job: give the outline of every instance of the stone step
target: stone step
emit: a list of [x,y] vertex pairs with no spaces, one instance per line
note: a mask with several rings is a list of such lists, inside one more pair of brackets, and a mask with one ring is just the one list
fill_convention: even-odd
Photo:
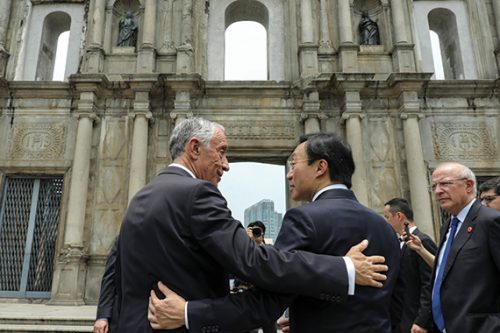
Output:
[[89,333],[93,331],[93,326],[85,326],[79,325],[75,326],[71,325],[51,325],[29,324],[0,324],[0,332],[5,333],[34,333],[32,332],[41,333],[57,333],[66,332]]

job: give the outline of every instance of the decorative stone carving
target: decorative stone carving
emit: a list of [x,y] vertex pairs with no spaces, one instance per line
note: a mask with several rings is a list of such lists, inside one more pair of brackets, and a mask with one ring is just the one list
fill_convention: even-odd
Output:
[[13,159],[44,160],[48,160],[61,158],[64,151],[66,133],[65,128],[62,124],[44,123],[40,123],[36,124],[29,124],[14,128],[11,139],[11,156]]
[[433,144],[436,159],[446,159],[450,160],[454,159],[463,160],[490,160],[495,159],[496,154],[494,144],[492,141],[492,136],[485,125],[481,123],[446,123],[442,122],[433,124]]
[[282,120],[277,120],[273,121],[254,121],[250,124],[245,121],[224,121],[224,125],[228,139],[233,140],[251,139],[254,140],[295,140],[296,127],[297,125],[295,121],[289,122]]

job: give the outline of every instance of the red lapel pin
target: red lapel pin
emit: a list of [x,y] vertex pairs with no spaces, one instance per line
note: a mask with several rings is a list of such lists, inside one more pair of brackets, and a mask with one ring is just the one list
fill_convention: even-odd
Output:
[[470,233],[472,232],[472,228],[470,225],[467,229],[467,232]]

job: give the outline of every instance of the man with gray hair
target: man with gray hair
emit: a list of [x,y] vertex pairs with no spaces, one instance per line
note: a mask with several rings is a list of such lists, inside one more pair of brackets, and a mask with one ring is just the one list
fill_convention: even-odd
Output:
[[438,165],[432,175],[432,189],[442,209],[451,214],[450,219],[441,227],[441,238],[433,274],[432,311],[434,322],[439,332],[488,333],[500,332],[500,212],[484,207],[476,198],[476,177],[469,168],[459,163],[449,162]]
[[[159,280],[166,283],[171,289],[189,299],[215,298],[225,296],[229,291],[228,276],[229,272],[263,288],[278,292],[289,292],[316,297],[341,297],[348,294],[348,288],[354,288],[354,283],[371,286],[381,286],[386,277],[378,271],[387,271],[387,266],[380,264],[384,257],[365,257],[361,252],[368,245],[364,241],[350,249],[346,257],[320,255],[302,251],[280,251],[271,246],[259,246],[248,237],[241,223],[233,219],[224,198],[217,188],[223,174],[229,170],[227,155],[228,145],[223,126],[200,118],[189,118],[179,123],[173,130],[169,144],[173,162],[154,179],[136,194],[130,203],[120,231],[116,265],[116,278],[119,310],[118,332],[153,332],[147,318],[148,303],[151,288],[155,288]],[[219,331],[216,324],[203,328],[208,332]],[[175,332],[187,332],[188,328],[182,327]],[[267,316],[277,316],[265,312]]]

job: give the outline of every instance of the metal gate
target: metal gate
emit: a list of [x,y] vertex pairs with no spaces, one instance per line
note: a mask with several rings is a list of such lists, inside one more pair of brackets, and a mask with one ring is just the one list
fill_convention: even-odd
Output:
[[58,218],[62,192],[63,176],[41,177],[7,176],[0,202],[0,297],[14,297],[49,298],[50,296],[58,226]]

